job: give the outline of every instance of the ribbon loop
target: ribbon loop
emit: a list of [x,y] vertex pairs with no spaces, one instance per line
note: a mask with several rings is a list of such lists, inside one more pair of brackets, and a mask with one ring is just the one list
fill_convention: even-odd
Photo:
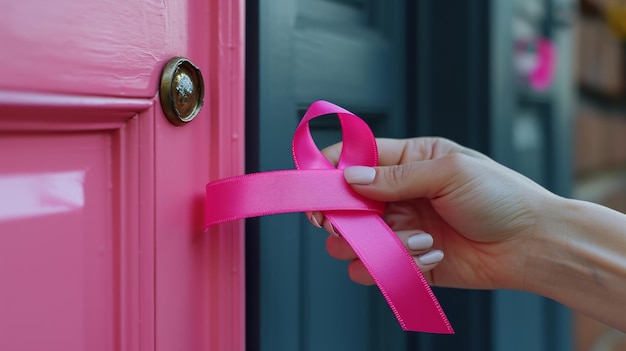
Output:
[[311,105],[295,131],[292,144],[292,151],[296,168],[301,169],[335,168],[323,155],[317,147],[311,135],[309,127],[309,120],[333,113],[337,115],[341,124],[343,142],[341,156],[337,168],[342,169],[350,165],[376,166],[378,162],[377,148],[375,139],[369,127],[362,119],[342,108],[325,101],[317,101]]
[[[377,166],[378,156],[375,138],[365,122],[349,111],[325,101],[317,101],[310,106],[294,133],[292,151],[296,170],[259,173],[220,180],[207,184],[206,222],[210,225],[236,219],[288,212],[321,211],[349,243],[370,273],[404,330],[438,333],[453,333],[452,328],[431,289],[412,257],[402,243],[381,217],[385,204],[361,197],[344,181],[342,169],[352,165]],[[336,113],[341,123],[343,143],[341,154],[337,167],[330,163],[316,146],[309,128],[309,121],[320,116]]]

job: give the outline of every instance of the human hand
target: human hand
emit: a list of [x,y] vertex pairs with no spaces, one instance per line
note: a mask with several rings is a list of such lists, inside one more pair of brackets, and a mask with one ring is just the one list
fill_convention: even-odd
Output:
[[[445,139],[437,138],[414,138],[410,139],[377,139],[380,166],[373,168],[359,166],[346,168],[344,177],[360,195],[388,203],[384,219],[407,247],[430,284],[439,286],[488,289],[501,288],[524,289],[528,256],[533,244],[532,238],[542,224],[542,214],[556,196],[525,177],[497,163],[484,155]],[[368,272],[345,240],[335,235],[330,235],[326,245],[329,254],[337,259],[352,260],[348,269],[351,279],[358,283],[370,285],[374,283]],[[313,224],[324,227],[331,234],[335,231],[319,211],[307,214]],[[341,151],[341,143],[322,150],[327,158],[336,165]]]

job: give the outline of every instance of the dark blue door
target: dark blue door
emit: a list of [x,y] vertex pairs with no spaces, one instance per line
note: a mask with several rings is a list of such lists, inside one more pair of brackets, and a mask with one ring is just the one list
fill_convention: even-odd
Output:
[[[514,111],[516,104],[513,90],[500,89],[509,80],[512,67],[506,46],[511,43],[510,24],[514,9],[512,1],[471,0],[462,2],[362,0],[267,0],[248,1],[247,42],[248,57],[247,70],[247,150],[249,171],[292,168],[290,144],[293,131],[307,106],[317,99],[328,100],[344,107],[366,119],[377,136],[404,137],[423,135],[440,135],[495,156],[499,161],[512,165],[519,155],[511,141],[514,126],[513,113],[503,117],[501,113]],[[453,337],[402,332],[377,288],[355,285],[347,276],[346,263],[330,259],[324,248],[326,233],[312,227],[303,214],[274,216],[248,221],[247,249],[248,349],[265,351],[298,350],[568,350],[569,338],[563,308],[542,298],[519,293],[435,289],[457,332]],[[340,140],[340,131],[333,119],[315,124],[312,131],[320,147]],[[564,141],[548,135],[553,144],[545,144],[543,151],[559,149]],[[517,327],[520,320],[529,323],[523,328]]]
[[[366,1],[273,0],[261,2],[259,6],[258,104],[259,118],[259,166],[261,170],[292,168],[290,144],[294,129],[307,106],[317,99],[328,100],[349,109],[367,120],[379,136],[402,136],[404,115],[404,31],[402,2]],[[348,264],[330,258],[324,249],[326,233],[311,226],[303,214],[262,218],[259,225],[258,260],[259,345],[262,350],[345,350],[405,349],[406,339],[376,287],[357,286],[348,279],[346,268]],[[326,145],[340,140],[340,130],[334,120],[322,121],[312,127],[318,145]]]

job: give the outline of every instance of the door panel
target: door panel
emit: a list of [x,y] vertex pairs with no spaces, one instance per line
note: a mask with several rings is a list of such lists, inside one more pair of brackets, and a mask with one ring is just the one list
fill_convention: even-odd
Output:
[[[109,350],[119,333],[119,323],[114,312],[118,307],[113,295],[114,282],[119,284],[119,272],[112,271],[114,256],[118,253],[113,249],[112,222],[112,201],[109,191],[101,185],[111,181],[111,173],[108,165],[111,161],[111,136],[104,133],[89,135],[71,135],[61,134],[44,137],[34,135],[15,134],[0,138],[0,149],[5,150],[0,157],[4,172],[0,179],[0,190],[12,203],[4,202],[3,220],[0,224],[0,277],[3,287],[0,297],[1,310],[0,344],[21,348],[42,349],[55,344],[66,350],[90,349],[95,350]],[[44,152],[50,152],[51,156],[42,162],[32,156]],[[39,330],[36,338],[31,335],[31,329]],[[58,228],[54,233],[46,228]]]
[[[139,140],[138,120],[149,121],[153,115],[149,101],[135,100],[119,101],[112,99],[77,99],[73,97],[0,93],[0,194],[0,279],[4,288],[0,290],[0,345],[8,349],[31,350],[50,348],[69,350],[113,350],[124,346],[137,348],[140,344],[153,345],[153,331],[149,326],[140,324],[140,320],[150,320],[154,314],[152,294],[140,293],[152,290],[153,234],[141,226],[137,213],[139,205],[139,174],[147,172],[149,165],[137,163],[140,145]],[[87,122],[85,116],[93,116],[92,123]]]
[[160,77],[155,72],[160,70],[161,64],[176,53],[186,53],[191,42],[184,40],[191,29],[185,25],[190,7],[188,1],[136,0],[127,1],[115,0],[87,0],[83,1],[61,0],[46,1],[36,0],[27,0],[18,2],[3,1],[0,5],[0,41],[4,48],[12,48],[0,56],[0,89],[12,89],[63,92],[76,92],[107,95],[153,97]]
[[395,38],[391,35],[391,30],[381,23],[394,7],[379,11],[379,1],[364,1],[360,2],[299,0],[297,14],[293,36],[295,92],[297,100],[302,103],[319,99],[322,91],[326,101],[342,101],[343,105],[362,106],[381,109],[389,106],[393,100],[394,82],[394,65],[398,64],[399,57],[392,57],[399,49],[393,47]]
[[[0,4],[0,47],[12,49],[12,56],[2,55],[0,91],[0,284],[7,289],[0,289],[0,349],[23,350],[57,349],[70,350],[242,350],[244,346],[243,251],[242,222],[204,229],[204,187],[209,180],[243,173],[243,7],[237,0],[133,1],[27,1]],[[198,116],[185,126],[173,126],[163,115],[157,91],[163,65],[173,56],[186,56],[200,68],[204,76],[205,105]]]

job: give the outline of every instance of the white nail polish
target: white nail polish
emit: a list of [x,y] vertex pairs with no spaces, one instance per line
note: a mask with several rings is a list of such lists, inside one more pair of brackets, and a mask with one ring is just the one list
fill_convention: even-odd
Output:
[[418,251],[430,249],[433,244],[433,239],[431,235],[426,233],[422,233],[411,236],[407,239],[407,245],[410,250]]
[[317,220],[315,215],[311,214],[309,218],[310,222],[317,228],[322,228],[322,227]]
[[435,264],[441,262],[444,256],[442,251],[438,250],[434,250],[429,252],[428,252],[418,257],[418,261],[423,265],[428,265]]
[[338,232],[334,227],[329,220],[325,219],[323,224],[323,228],[330,234],[336,237],[340,237],[340,235]]
[[358,184],[365,185],[370,184],[375,180],[376,171],[374,168],[362,166],[353,166],[351,167],[347,167],[344,171],[344,177],[347,182],[351,184]]

